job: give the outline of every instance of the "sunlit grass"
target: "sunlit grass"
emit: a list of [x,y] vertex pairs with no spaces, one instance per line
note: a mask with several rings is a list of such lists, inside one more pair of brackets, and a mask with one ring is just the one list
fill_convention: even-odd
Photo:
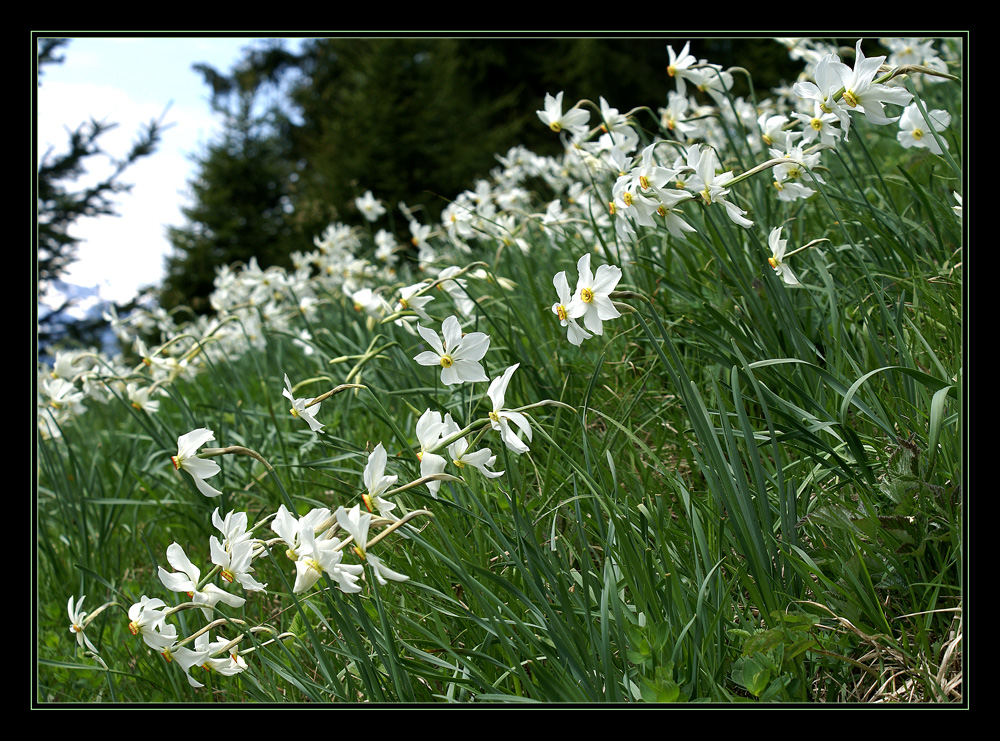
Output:
[[[926,85],[915,73],[906,83],[926,108],[951,110],[947,157],[899,146],[894,129],[851,115],[850,140],[824,152],[809,199],[780,201],[771,166],[733,186],[727,196],[754,220],[749,228],[695,194],[676,209],[693,231],[675,235],[663,223],[616,225],[608,209],[618,177],[598,150],[570,146],[564,158],[499,167],[485,191],[467,192],[429,240],[437,260],[380,262],[369,231],[331,228],[297,274],[249,266],[220,273],[211,318],[131,317],[117,328],[130,343],[130,361],[79,356],[65,377],[82,396],[76,405],[41,391],[37,470],[38,702],[468,703],[473,702],[954,702],[960,700],[963,589],[962,222],[952,192],[962,192],[961,87],[955,80]],[[365,468],[379,443],[387,453],[392,518],[374,507],[371,554],[409,580],[381,583],[367,561],[359,592],[343,591],[329,574],[301,592],[284,542],[261,548],[252,572],[266,593],[215,580],[246,604],[216,607],[211,637],[231,641],[247,668],[232,675],[191,667],[200,688],[130,631],[127,610],[145,595],[179,607],[187,596],[166,590],[159,573],[174,542],[208,575],[213,512],[245,512],[256,539],[275,541],[274,516],[282,506],[294,515],[362,504]],[[482,363],[489,380],[513,366],[502,409],[526,415],[532,435],[523,455],[503,441],[486,381],[444,386],[440,368],[413,361],[427,347],[414,323],[436,332],[451,315],[491,340]],[[610,298],[619,316],[601,322],[602,333],[573,346],[555,311],[554,275],[563,270],[573,291],[582,255],[622,270]],[[723,171],[746,172],[769,156],[723,105],[699,120]],[[171,465],[181,434],[209,428],[219,471],[204,480],[222,495],[206,499],[188,473]],[[436,496],[422,478],[416,424],[427,409],[455,422],[433,450],[447,459]],[[655,150],[673,177],[692,176],[673,160],[688,144],[636,117],[635,166],[654,135],[674,140]],[[474,450],[489,446],[497,478],[453,463],[444,440],[459,429]],[[97,655],[68,632],[67,599],[85,594],[88,614],[111,602],[83,627]],[[769,233],[778,226],[788,243],[787,263],[801,285],[788,285],[770,264]],[[182,641],[208,625],[200,609],[179,609],[168,618]],[[315,433],[283,394],[286,374],[296,399],[323,398]],[[158,389],[154,410],[128,388]],[[342,563],[362,563],[347,545]],[[465,269],[441,281],[441,267]]]

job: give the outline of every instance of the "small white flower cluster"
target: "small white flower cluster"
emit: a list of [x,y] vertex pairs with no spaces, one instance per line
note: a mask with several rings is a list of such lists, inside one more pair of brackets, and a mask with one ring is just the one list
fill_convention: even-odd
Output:
[[[676,81],[676,90],[668,91],[668,105],[660,110],[660,122],[667,139],[656,139],[636,154],[639,140],[626,117],[600,99],[601,125],[589,130],[589,114],[579,103],[564,112],[562,94],[545,96],[545,108],[536,115],[553,130],[569,137],[568,153],[574,153],[594,177],[607,172],[615,176],[607,202],[622,254],[626,255],[639,238],[638,228],[662,228],[679,240],[694,230],[679,207],[686,203],[721,204],[732,222],[746,228],[754,225],[746,210],[736,203],[731,189],[746,177],[722,166],[715,151],[742,137],[754,154],[766,152],[771,159],[760,166],[773,171],[773,192],[779,201],[790,202],[814,196],[816,184],[823,185],[821,153],[848,140],[852,116],[863,115],[870,124],[884,125],[899,121],[898,141],[905,147],[923,147],[938,155],[949,145],[938,135],[951,125],[951,116],[944,110],[931,110],[921,116],[910,92],[884,72],[885,56],[867,57],[857,41],[853,68],[841,61],[838,50],[809,39],[781,39],[792,57],[807,63],[801,79],[773,100],[766,100],[756,106],[741,98],[726,98],[734,80],[729,72],[690,53],[690,42],[678,53],[668,45],[668,74]],[[919,64],[936,73],[946,74],[947,67],[926,39],[882,40],[892,51],[890,65]],[[580,344],[588,335],[569,313],[568,291],[563,274],[555,276],[560,300],[553,308],[574,344]],[[772,229],[770,265],[783,264],[779,274],[786,285],[800,285],[784,264]],[[906,106],[900,117],[888,114],[886,105]],[[699,104],[696,95],[706,94],[714,105]],[[681,151],[664,159],[662,151]]]
[[[315,508],[298,517],[283,505],[249,529],[247,512],[230,511],[223,518],[216,507],[211,521],[221,536],[211,535],[207,546],[213,569],[205,576],[176,541],[166,549],[166,559],[172,570],[158,567],[159,580],[165,589],[185,595],[188,601],[171,607],[162,599],[144,596],[127,609],[129,631],[167,660],[180,666],[192,687],[203,686],[190,671],[197,667],[228,676],[248,669],[245,655],[255,649],[238,649],[242,638],[210,640],[211,631],[236,618],[215,618],[220,604],[236,609],[245,606],[246,597],[223,588],[222,584],[238,584],[244,592],[266,592],[267,585],[256,580],[252,563],[272,549],[280,549],[295,565],[294,593],[302,594],[314,587],[323,576],[344,593],[360,592],[366,562],[379,585],[407,581],[409,577],[390,568],[370,549],[385,533],[373,540],[368,537],[373,526],[394,530],[407,521],[392,514],[397,505],[388,499],[398,476],[385,474],[387,455],[380,442],[369,456],[362,476],[364,484],[362,499],[368,511],[362,511],[360,504],[335,509]],[[198,455],[202,444],[215,438],[212,430],[201,428],[178,437],[178,455],[171,458],[175,467],[190,474],[205,497],[221,494],[203,482],[221,470],[216,462]],[[71,634],[99,661],[98,650],[85,630],[100,611],[114,603],[106,604],[88,618],[82,608],[85,595],[77,601],[72,596],[67,605]],[[182,640],[169,617],[185,609],[200,609],[209,623]],[[276,538],[263,539],[253,533],[267,521]],[[345,562],[345,552],[355,555],[360,563]],[[204,455],[219,455],[223,451],[205,451]]]
[[[565,270],[554,275],[553,283],[557,292],[558,300],[551,308],[552,312],[558,316],[561,325],[567,328],[567,338],[571,344],[579,346],[585,340],[595,335],[603,335],[603,322],[621,316],[610,297],[622,276],[622,270],[616,266],[608,265],[600,265],[595,273],[591,271],[590,262],[591,254],[583,254],[577,263],[578,279],[575,291],[571,296]],[[579,326],[577,320],[582,318],[585,328]]]

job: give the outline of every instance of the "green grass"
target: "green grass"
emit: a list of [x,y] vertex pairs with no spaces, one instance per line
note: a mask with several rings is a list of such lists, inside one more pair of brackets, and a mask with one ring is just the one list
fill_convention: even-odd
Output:
[[[486,424],[491,407],[484,383],[442,386],[438,369],[415,364],[422,340],[391,321],[370,320],[322,273],[290,288],[279,280],[267,290],[281,301],[225,309],[220,330],[165,319],[146,342],[153,349],[174,335],[198,372],[163,384],[159,411],[134,409],[117,379],[149,385],[154,373],[142,364],[77,365],[110,392],[106,402],[87,397],[85,413],[60,417],[61,435],[37,440],[37,703],[317,703],[960,702],[964,535],[962,221],[951,208],[961,185],[960,85],[954,81],[917,87],[923,106],[953,111],[947,158],[897,145],[894,126],[878,127],[852,116],[851,139],[823,155],[823,180],[807,201],[778,202],[768,170],[733,187],[729,197],[750,210],[753,228],[736,226],[720,206],[689,202],[679,207],[695,231],[680,239],[661,227],[642,227],[626,242],[598,219],[615,178],[564,166],[563,181],[539,180],[513,236],[488,233],[497,216],[484,217],[466,255],[440,230],[435,243],[451,264],[482,266],[462,276],[476,308],[462,328],[491,335],[485,366],[490,379],[519,362],[506,395],[506,409],[526,407],[533,433],[529,454],[515,455]],[[293,594],[294,569],[278,545],[253,561],[266,594],[221,586],[248,599],[242,608],[218,607],[212,637],[236,638],[249,669],[231,677],[199,671],[200,690],[129,631],[126,610],[144,594],[180,606],[185,596],[165,590],[157,575],[174,541],[208,574],[212,511],[246,511],[252,526],[284,506],[295,513],[359,504],[367,455],[381,441],[399,486],[420,478],[414,425],[426,408],[448,412],[496,455],[497,479],[450,466],[436,499],[420,484],[393,497],[402,511],[426,510],[370,550],[410,581],[380,585],[368,569],[359,594],[343,593],[327,578],[307,592]],[[554,273],[565,269],[573,287],[578,257],[589,250],[596,265],[620,264],[619,318],[604,323],[604,334],[573,347],[552,312]],[[215,446],[245,446],[261,456],[220,455],[221,472],[208,482],[225,493],[208,500],[170,462],[179,436],[201,426],[215,431]],[[283,374],[308,398],[347,382],[361,384],[322,401],[320,434],[289,414]],[[790,249],[816,241],[789,261],[803,285],[789,288],[768,266],[767,232],[781,224]],[[101,660],[79,650],[67,627],[66,600],[83,593],[88,613],[112,601],[85,629]],[[751,153],[733,128],[720,161],[744,171],[767,155]],[[392,295],[428,276],[401,265],[394,276],[367,279]],[[200,610],[179,610],[170,619],[183,639],[206,625]],[[456,310],[446,293],[432,289],[431,328]],[[546,204],[559,196],[572,221],[542,225]],[[594,203],[566,197],[574,178],[593,191]],[[295,308],[305,287],[320,300],[314,314]],[[295,339],[307,329],[309,353]]]

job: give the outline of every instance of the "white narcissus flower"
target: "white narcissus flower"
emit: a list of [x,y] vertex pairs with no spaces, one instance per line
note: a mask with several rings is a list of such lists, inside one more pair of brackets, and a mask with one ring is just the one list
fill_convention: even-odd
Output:
[[561,271],[554,276],[553,282],[559,300],[552,307],[552,312],[559,318],[561,326],[567,327],[567,338],[570,343],[579,346],[585,340],[592,337],[591,333],[582,328],[570,314],[570,307],[573,301],[566,276],[565,271]]
[[359,557],[364,558],[366,553],[367,535],[373,515],[369,512],[362,512],[359,504],[348,510],[340,506],[335,513],[338,525],[352,537],[355,545],[353,549]]
[[912,100],[912,94],[903,88],[872,82],[884,60],[885,56],[866,58],[861,48],[860,38],[856,45],[856,58],[854,68],[847,75],[841,70],[844,92],[842,98],[846,105],[863,113],[870,123],[881,125],[895,122],[899,117],[886,117],[883,105],[889,103],[905,106]]
[[770,265],[775,271],[778,276],[781,277],[785,284],[792,286],[797,286],[801,285],[789,267],[783,260],[786,250],[787,240],[780,239],[782,228],[777,226],[769,234],[768,241],[772,254],[768,261]]
[[698,126],[687,121],[690,102],[687,96],[676,91],[668,91],[668,107],[659,109],[661,127],[673,133],[675,138],[683,142],[688,138],[697,135]]
[[[446,426],[439,411],[433,411],[428,408],[422,416],[418,419],[416,427],[416,434],[420,447],[417,456],[420,463],[420,475],[424,477],[443,472],[447,462],[443,456],[427,451],[439,442]],[[431,494],[436,498],[442,482],[438,480],[433,480],[425,483]]]
[[316,508],[300,518],[296,518],[282,504],[271,523],[271,528],[288,547],[285,555],[295,562],[296,580],[292,590],[296,593],[301,593],[312,587],[325,573],[337,582],[340,589],[345,592],[357,592],[361,589],[355,583],[364,567],[341,564],[340,540],[333,538],[317,540],[315,531],[330,518],[330,510],[326,508]]
[[597,335],[603,335],[603,321],[621,317],[619,311],[615,308],[609,295],[616,287],[622,276],[622,270],[616,266],[608,265],[599,266],[595,275],[590,266],[590,254],[586,253],[578,261],[578,279],[575,293],[568,309],[568,317],[575,319],[582,317],[586,329]]
[[85,599],[86,595],[82,595],[77,603],[74,605],[74,596],[69,597],[67,608],[70,624],[69,629],[71,633],[75,634],[78,645],[82,647],[86,646],[92,653],[97,654],[97,650],[84,632],[84,619],[87,613],[82,610],[82,606]]
[[[413,311],[419,321],[429,322],[432,320],[424,308],[435,297],[420,292],[426,290],[427,286],[424,282],[400,288],[398,299],[394,306],[394,312],[404,312]],[[414,319],[410,314],[394,320],[394,324],[408,330],[412,335],[413,331],[412,324]]]
[[455,465],[460,468],[468,465],[477,469],[488,478],[496,478],[503,475],[504,471],[494,471],[490,469],[495,463],[496,457],[489,448],[482,448],[472,453],[468,452],[469,442],[463,436],[448,446],[449,454],[452,458]]
[[354,551],[361,559],[366,561],[371,565],[376,578],[380,585],[385,586],[389,580],[399,582],[409,580],[408,576],[394,571],[385,566],[374,554],[367,552],[366,548],[368,532],[372,518],[372,514],[368,512],[361,512],[360,505],[356,505],[348,511],[342,507],[337,510],[336,516],[341,528],[351,535],[355,544]]
[[363,473],[363,479],[366,491],[363,495],[363,500],[370,513],[373,509],[377,509],[382,517],[389,519],[397,519],[390,513],[397,505],[380,497],[389,487],[396,483],[398,477],[394,475],[390,476],[384,475],[385,467],[387,460],[387,454],[381,442],[380,442],[370,455]]
[[286,554],[291,560],[295,560],[299,557],[297,552],[301,545],[300,532],[308,527],[313,532],[330,517],[330,510],[326,508],[315,508],[299,519],[288,511],[282,503],[271,522],[270,527],[287,546]]
[[340,541],[336,538],[317,540],[312,527],[303,527],[299,533],[300,544],[296,564],[296,580],[292,591],[296,593],[302,593],[312,587],[324,573],[336,581],[340,590],[346,593],[359,592],[361,587],[356,584],[358,577],[363,571],[363,567],[358,565],[342,564],[343,552],[338,548]]
[[43,395],[49,399],[47,403],[52,409],[65,410],[71,414],[83,414],[87,409],[82,403],[84,396],[72,383],[61,378],[45,378],[40,384]]
[[307,407],[313,398],[304,398],[296,399],[293,395],[292,388],[287,374],[284,375],[285,389],[282,393],[285,397],[291,401],[293,406],[290,410],[292,416],[304,419],[307,423],[312,431],[320,433],[325,426],[314,418],[319,411],[322,403],[318,403]]
[[732,171],[716,174],[719,164],[715,151],[708,146],[697,144],[688,150],[687,163],[690,168],[695,171],[696,177],[692,178],[688,186],[698,192],[705,204],[720,203],[724,206],[730,219],[735,223],[744,227],[751,227],[754,223],[745,217],[746,212],[725,198],[730,192],[726,186],[735,176]]
[[220,654],[230,641],[224,638],[207,643],[210,656],[202,666],[206,669],[225,676],[232,676],[247,669],[246,660],[240,655],[236,646],[229,647],[228,654],[215,658],[213,654]]
[[376,579],[381,586],[386,586],[389,581],[401,582],[409,580],[409,576],[395,571],[389,568],[373,553],[366,553],[366,560],[371,566]]
[[843,132],[844,140],[848,140],[850,121],[847,106],[834,97],[844,85],[844,80],[851,75],[851,69],[834,54],[827,54],[816,64],[813,74],[815,81],[797,81],[792,87],[794,94],[800,98],[813,102],[821,113],[834,115],[840,123],[840,127]]
[[513,453],[520,454],[529,451],[528,447],[511,427],[512,421],[531,442],[532,436],[532,431],[526,417],[520,413],[503,409],[506,390],[514,371],[519,367],[519,363],[507,368],[503,375],[493,380],[487,392],[492,404],[492,411],[488,414],[492,428],[500,433],[504,443]]
[[162,566],[157,568],[161,583],[169,590],[184,593],[196,604],[203,605],[202,610],[207,620],[211,619],[214,606],[220,602],[235,608],[241,607],[245,602],[244,598],[227,592],[213,584],[206,584],[199,590],[200,571],[189,559],[180,545],[174,542],[167,549],[167,560],[176,572],[167,572]]
[[629,123],[627,116],[619,113],[618,109],[611,107],[602,96],[599,100],[602,122],[599,129],[603,132],[598,141],[599,149],[610,149],[615,148],[627,153],[633,151],[639,142],[639,136]]
[[140,635],[148,646],[157,651],[163,651],[176,642],[177,636],[176,626],[165,624],[165,617],[162,611],[166,606],[165,602],[158,598],[149,598],[144,594],[140,601],[132,605],[128,611],[129,622],[128,627],[132,635]]
[[667,46],[669,61],[667,68],[668,75],[677,80],[677,92],[681,95],[686,95],[686,88],[685,79],[692,79],[697,85],[701,79],[700,75],[690,68],[697,63],[698,59],[689,53],[690,41],[687,41],[679,54],[675,53],[671,45]]
[[229,511],[224,519],[218,514],[220,509],[216,508],[211,518],[213,524],[223,535],[222,545],[227,549],[240,543],[252,541],[253,535],[247,531],[248,519],[246,512]]
[[[927,111],[927,120],[921,115],[918,106],[914,103],[907,106],[900,117],[899,124],[900,130],[897,134],[897,139],[904,148],[925,148],[940,156],[943,152],[931,130],[941,132],[947,129],[951,122],[951,114],[944,110],[938,109]],[[949,143],[942,138],[947,149]]]
[[590,113],[584,109],[573,107],[564,114],[562,108],[563,91],[560,91],[555,97],[547,93],[544,100],[544,110],[536,111],[538,118],[554,132],[558,133],[566,129],[573,139],[581,138],[586,134]]
[[191,669],[197,666],[204,667],[210,656],[210,650],[208,646],[209,636],[207,632],[195,638],[193,649],[182,646],[167,649],[163,653],[164,657],[169,661],[175,660],[185,674],[190,685],[196,689],[205,686],[196,680],[190,673]]
[[674,208],[680,203],[691,199],[684,191],[663,187],[656,190],[656,194],[660,202],[656,211],[657,215],[662,218],[669,233],[678,238],[683,238],[685,232],[694,232],[695,228],[691,226],[681,218],[679,209]]
[[254,545],[249,541],[238,542],[225,547],[214,535],[210,537],[210,548],[212,562],[221,568],[220,576],[229,583],[236,581],[248,591],[266,591],[266,584],[261,584],[251,575]]
[[135,383],[129,383],[126,387],[126,394],[130,401],[132,407],[138,410],[144,411],[148,414],[152,415],[158,412],[160,404],[159,400],[150,399],[151,386],[140,386]]
[[199,428],[179,437],[177,455],[170,458],[176,470],[185,470],[192,477],[197,488],[204,496],[211,497],[221,496],[222,492],[207,484],[204,480],[217,474],[222,468],[214,461],[197,457],[197,450],[207,442],[215,439],[213,431],[206,428]]
[[373,222],[386,212],[385,207],[380,204],[375,198],[369,189],[361,196],[355,199],[355,205],[362,214],[369,222]]
[[468,296],[466,289],[467,283],[466,279],[453,277],[462,270],[457,266],[449,266],[439,272],[434,279],[438,282],[438,289],[446,292],[452,299],[460,313],[466,317],[471,316],[476,306],[475,301]]
[[795,112],[791,115],[802,123],[802,142],[809,145],[818,138],[823,145],[834,148],[841,137],[842,132],[835,125],[839,120],[836,114],[823,112],[820,102],[814,101],[814,111],[812,116],[803,113]]
[[432,331],[418,324],[417,330],[421,337],[431,346],[432,350],[422,352],[413,358],[418,363],[425,366],[442,366],[441,380],[444,385],[452,385],[468,382],[477,382],[489,380],[480,362],[487,352],[490,342],[489,336],[481,332],[472,332],[463,336],[462,329],[457,317],[453,315],[442,322],[442,338]]

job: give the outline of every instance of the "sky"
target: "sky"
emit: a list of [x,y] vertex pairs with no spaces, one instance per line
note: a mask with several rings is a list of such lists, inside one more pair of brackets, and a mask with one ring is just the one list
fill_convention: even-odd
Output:
[[[79,258],[62,278],[67,283],[86,288],[96,288],[100,299],[123,303],[133,299],[140,287],[161,282],[165,256],[170,251],[166,227],[184,225],[181,207],[188,204],[187,183],[196,171],[191,159],[220,129],[220,121],[209,109],[209,88],[191,65],[203,62],[226,74],[256,39],[245,37],[182,37],[171,38],[151,37],[79,37],[57,50],[64,63],[45,65],[36,100],[39,158],[50,146],[55,154],[67,151],[68,133],[91,118],[119,124],[98,140],[104,150],[116,158],[124,157],[145,125],[165,114],[161,143],[156,152],[130,166],[120,180],[133,186],[131,192],[116,197],[118,215],[81,219],[71,233],[84,239],[77,252]],[[86,160],[91,173],[77,181],[80,187],[98,179],[103,166],[96,157]],[[55,304],[60,296],[52,295],[47,302]],[[287,45],[297,50],[297,38]]]

